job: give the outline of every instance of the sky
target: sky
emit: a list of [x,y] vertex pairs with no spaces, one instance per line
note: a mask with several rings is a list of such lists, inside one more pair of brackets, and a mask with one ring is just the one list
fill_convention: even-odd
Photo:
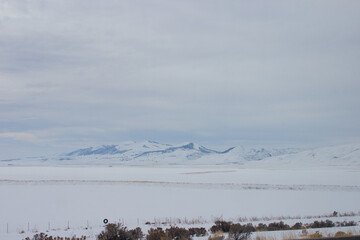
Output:
[[138,0],[0,0],[0,159],[75,150],[80,147],[115,143],[131,140],[137,141],[150,140],[171,143],[192,141],[211,146],[242,144],[317,144],[359,141],[360,135],[360,1],[340,0],[263,1],[165,0],[142,1]]

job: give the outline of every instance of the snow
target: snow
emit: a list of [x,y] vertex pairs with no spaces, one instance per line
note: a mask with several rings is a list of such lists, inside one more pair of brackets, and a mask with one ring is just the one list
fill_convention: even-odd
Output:
[[266,168],[297,169],[301,168],[304,169],[314,168],[339,169],[351,169],[355,171],[359,171],[360,167],[360,144],[350,144],[348,145],[327,147],[310,150],[305,150],[298,153],[289,155],[287,154],[265,159],[260,163],[256,163],[252,162],[253,166],[261,164],[261,166]]
[[[87,235],[89,239],[95,239],[97,234],[103,230],[103,219],[120,222],[131,228],[141,226],[145,232],[151,225],[145,225],[146,221],[158,223],[164,222],[180,225],[185,225],[193,222],[208,229],[216,218],[235,221],[242,219],[283,219],[290,223],[311,221],[315,219],[324,219],[323,214],[330,216],[334,210],[341,213],[353,212],[352,216],[330,219],[336,221],[360,220],[360,209],[358,204],[360,200],[360,157],[359,144],[355,144],[314,149],[273,149],[237,147],[226,152],[208,149],[199,145],[188,143],[176,145],[162,144],[148,141],[139,143],[129,142],[118,145],[100,146],[70,154],[61,154],[62,158],[67,157],[71,160],[60,160],[60,155],[49,157],[44,161],[39,158],[30,158],[6,161],[1,161],[0,174],[0,191],[2,195],[0,199],[0,239],[21,239],[35,234],[35,230],[57,236]],[[146,152],[152,152],[144,157],[132,158]],[[128,161],[118,157],[127,153]],[[359,230],[358,226],[350,230],[354,232]],[[129,151],[122,153],[115,153],[126,149]]]
[[[56,229],[63,233],[69,221],[72,228],[64,233],[68,234],[91,225],[93,234],[83,229],[83,232],[94,237],[102,228],[102,221],[105,217],[111,221],[123,221],[129,227],[143,226],[146,221],[152,222],[156,219],[203,219],[210,227],[214,218],[236,219],[240,217],[291,216],[320,215],[326,213],[359,211],[360,189],[360,174],[346,170],[291,170],[245,169],[229,167],[207,166],[209,167],[112,167],[0,167],[0,191],[7,196],[0,199],[0,211],[2,215],[0,223],[0,233],[13,239],[19,239],[19,236],[31,236],[35,234],[27,231],[27,223],[41,231],[47,231],[49,223],[52,229]],[[10,235],[6,235],[6,224],[10,226]],[[22,230],[26,231],[23,235],[15,234]]]
[[213,150],[195,143],[189,142],[175,145],[165,144],[149,141],[143,142],[126,142],[115,145],[105,145],[94,147],[88,147],[71,151],[73,152],[49,156],[34,157],[30,157],[19,159],[6,159],[0,160],[0,166],[27,166],[48,165],[80,165],[84,166],[91,165],[175,165],[203,165],[226,164],[232,163],[241,164],[245,161],[250,161],[261,160],[268,157],[297,152],[293,149],[271,149],[257,148],[231,147],[221,150]]
[[325,147],[313,149],[293,148],[278,148],[248,147],[240,146],[227,148],[220,151],[210,149],[192,142],[175,145],[165,144],[149,141],[143,142],[127,142],[116,145],[106,145],[95,147],[89,147],[72,151],[73,152],[49,156],[31,157],[16,159],[6,159],[0,160],[0,166],[106,166],[173,166],[171,165],[184,166],[235,165],[237,165],[232,167],[255,168],[278,169],[340,169],[350,169],[356,171],[360,171],[360,144],[356,143],[346,145]]

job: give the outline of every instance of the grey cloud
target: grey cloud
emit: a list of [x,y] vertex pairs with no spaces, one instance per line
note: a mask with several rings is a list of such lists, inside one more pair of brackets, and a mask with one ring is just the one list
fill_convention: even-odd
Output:
[[[249,139],[253,141],[271,138],[286,141],[296,138],[300,141],[359,136],[360,132],[356,122],[360,116],[359,107],[360,71],[357,65],[360,60],[360,18],[357,12],[359,1],[288,1],[229,1],[225,3],[214,1],[107,1],[90,0],[86,1],[26,1],[25,5],[17,1],[7,1],[0,9],[0,102],[2,133],[9,132],[44,131],[52,129],[63,129],[65,134],[55,133],[72,143],[81,138],[84,142],[104,142],[120,138],[141,138],[141,132],[145,140],[160,135],[163,139],[176,142],[176,138],[213,139]],[[64,129],[78,126],[90,129],[102,129],[103,133],[93,132],[88,136]]]

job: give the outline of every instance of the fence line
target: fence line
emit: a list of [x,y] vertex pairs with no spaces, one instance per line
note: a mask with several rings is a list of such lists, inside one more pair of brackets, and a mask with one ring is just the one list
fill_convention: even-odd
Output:
[[25,233],[34,233],[47,232],[63,230],[67,231],[70,230],[88,230],[94,228],[100,228],[104,226],[104,224],[92,224],[91,225],[92,221],[86,220],[82,223],[78,222],[72,224],[69,220],[66,222],[62,222],[62,223],[54,221],[47,221],[47,223],[44,221],[39,223],[39,222],[33,224],[29,221],[25,223],[14,223],[8,222],[1,224],[0,233],[4,232],[7,234],[11,234],[16,233],[20,234]]

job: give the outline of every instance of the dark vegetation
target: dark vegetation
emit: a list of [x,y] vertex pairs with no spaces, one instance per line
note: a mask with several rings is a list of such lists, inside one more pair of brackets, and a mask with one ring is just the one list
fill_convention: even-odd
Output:
[[[358,224],[353,221],[333,222],[329,220],[321,221],[315,221],[312,223],[303,224],[299,221],[292,226],[286,224],[282,221],[278,222],[273,222],[268,224],[260,223],[254,225],[250,223],[246,224],[234,223],[229,221],[217,220],[213,226],[209,230],[213,235],[209,237],[209,240],[224,240],[225,236],[222,234],[226,232],[231,240],[248,240],[252,232],[261,231],[270,231],[293,230],[316,228],[327,228],[336,227],[355,226]],[[99,240],[173,240],[190,240],[194,237],[202,237],[208,234],[207,230],[203,227],[199,228],[191,228],[187,229],[180,227],[175,227],[173,226],[164,230],[160,227],[156,228],[150,228],[147,235],[143,234],[142,229],[138,227],[134,229],[128,229],[120,223],[110,223],[105,226],[105,230],[100,233],[97,238]],[[76,237],[57,237],[49,236],[44,233],[35,234],[32,239],[28,237],[24,240],[86,240],[86,236]]]
[[249,238],[254,229],[254,228],[251,224],[243,225],[242,225],[238,223],[236,224],[232,224],[230,225],[229,234],[229,238],[235,240],[244,240]]
[[42,233],[38,233],[40,234],[35,234],[32,238],[26,237],[25,240],[86,240],[86,236],[76,237],[77,236],[69,237],[63,237],[55,236],[57,237],[51,236],[46,235],[48,234]]
[[148,235],[146,236],[146,240],[185,240],[192,239],[192,237],[201,237],[207,235],[207,232],[205,228],[191,228],[187,229],[178,227],[171,227],[166,229],[165,228],[165,232],[162,228],[155,228],[157,229],[152,228],[148,231]]
[[188,229],[177,227],[171,227],[166,229],[158,228],[151,228],[146,236],[144,235],[140,227],[130,230],[120,224],[111,223],[106,225],[105,230],[101,232],[98,236],[98,240],[137,240],[141,239],[152,240],[187,240],[192,239],[193,235],[198,237],[207,235],[207,232],[205,228],[192,228]]
[[195,237],[199,237],[206,236],[207,234],[207,230],[205,228],[201,227],[202,228],[189,228],[188,230],[190,234],[190,236]]
[[98,240],[136,240],[144,238],[142,237],[144,236],[140,227],[138,227],[134,229],[128,230],[127,227],[126,227],[119,223],[118,224],[112,223],[110,223],[106,225],[105,230],[101,232],[98,236]]
[[[236,226],[238,228],[242,227],[244,229],[251,232],[260,231],[273,231],[290,230],[294,230],[314,228],[325,228],[336,227],[353,226],[357,226],[356,222],[352,221],[336,222],[335,223],[329,220],[323,221],[314,221],[313,223],[303,224],[300,222],[295,223],[293,226],[284,223],[283,221],[270,223],[268,224],[260,223],[254,226],[250,223],[246,225],[241,225],[237,223],[237,224],[231,222],[221,221],[220,220],[215,222],[215,224],[210,229],[211,232],[214,233],[221,231],[225,233],[230,233],[232,226]],[[239,240],[234,238],[232,239]]]

